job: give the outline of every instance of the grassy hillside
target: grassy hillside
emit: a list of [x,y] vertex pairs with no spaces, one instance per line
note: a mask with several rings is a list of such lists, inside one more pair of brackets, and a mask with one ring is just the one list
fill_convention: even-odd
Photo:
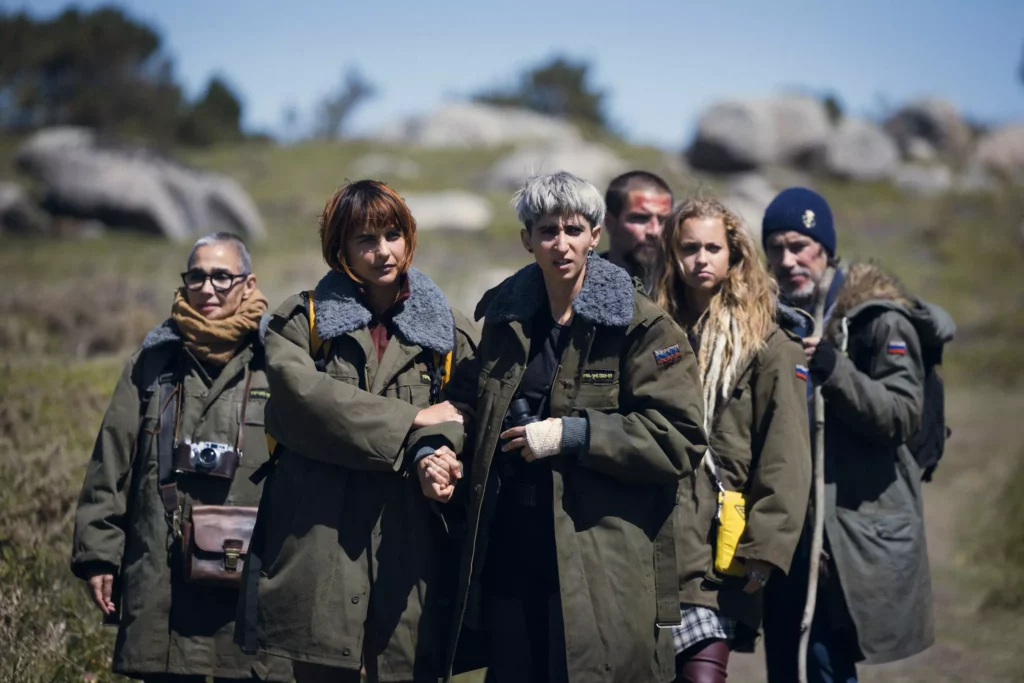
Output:
[[[868,680],[1012,680],[1024,663],[1019,647],[1024,609],[1023,508],[1016,503],[1024,486],[1019,418],[1024,408],[1024,359],[1019,341],[1024,333],[1024,252],[1020,227],[1024,218],[1024,194],[1010,189],[996,194],[926,199],[906,196],[884,185],[851,185],[802,179],[827,195],[836,213],[841,253],[847,258],[875,258],[899,273],[913,290],[951,310],[961,332],[947,354],[945,373],[949,383],[950,423],[955,433],[946,459],[926,494],[940,643],[927,654],[898,666],[867,672]],[[94,435],[123,360],[150,327],[166,316],[188,249],[155,239],[110,232],[96,239],[57,241],[0,236],[0,680],[82,681],[85,673],[106,681],[112,633],[99,627],[95,611],[67,570],[71,521],[78,488]],[[256,272],[273,305],[291,293],[313,286],[324,269],[319,256],[315,219],[329,193],[353,174],[353,162],[370,152],[412,159],[423,172],[413,181],[382,177],[402,192],[477,188],[478,180],[503,151],[396,150],[360,142],[295,146],[247,145],[185,155],[189,164],[233,175],[253,194],[268,226],[269,239],[254,248]],[[528,259],[515,238],[518,228],[505,194],[488,193],[497,217],[488,231],[474,235],[422,234],[416,265],[435,278],[459,308],[471,311],[479,293]],[[691,176],[656,149],[621,146],[615,150],[637,165],[664,174],[680,194],[722,186],[716,178]],[[739,658],[731,681],[760,681],[757,660]],[[10,160],[13,143],[0,140],[0,179],[15,177]],[[768,177],[783,187],[793,174],[773,170]]]

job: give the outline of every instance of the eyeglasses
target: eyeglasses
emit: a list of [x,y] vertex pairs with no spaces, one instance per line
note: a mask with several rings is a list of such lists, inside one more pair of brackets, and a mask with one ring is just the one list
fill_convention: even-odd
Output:
[[215,291],[219,293],[227,292],[235,286],[237,280],[243,279],[247,277],[249,273],[234,274],[227,271],[216,271],[209,274],[202,270],[197,268],[180,274],[186,288],[191,291],[198,291],[202,289],[207,279],[209,279]]

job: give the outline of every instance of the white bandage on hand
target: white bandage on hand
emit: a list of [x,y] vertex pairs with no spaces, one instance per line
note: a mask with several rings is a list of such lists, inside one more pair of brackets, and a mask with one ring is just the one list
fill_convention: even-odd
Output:
[[546,420],[526,425],[525,434],[528,445],[535,458],[543,458],[552,456],[560,453],[563,428],[561,419],[555,420]]

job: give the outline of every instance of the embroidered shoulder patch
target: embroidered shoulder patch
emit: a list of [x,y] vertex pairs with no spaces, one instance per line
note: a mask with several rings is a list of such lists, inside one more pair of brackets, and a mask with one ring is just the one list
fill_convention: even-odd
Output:
[[676,344],[669,347],[657,350],[654,353],[657,365],[663,368],[670,366],[680,361],[682,356],[679,345]]
[[906,355],[907,349],[906,343],[900,340],[895,340],[888,343],[887,352],[890,355],[897,355],[901,356]]
[[249,396],[249,400],[260,399],[266,400],[270,398],[270,391],[267,389],[261,389],[258,388],[254,389],[250,389]]
[[808,377],[808,368],[803,365],[796,365],[795,368],[796,377],[801,380],[807,381]]
[[426,384],[431,384],[431,377],[429,373],[424,371],[420,371],[420,379],[421,383]]
[[609,370],[593,370],[591,371],[584,371],[582,374],[582,382],[590,384],[613,384],[615,380],[615,371]]

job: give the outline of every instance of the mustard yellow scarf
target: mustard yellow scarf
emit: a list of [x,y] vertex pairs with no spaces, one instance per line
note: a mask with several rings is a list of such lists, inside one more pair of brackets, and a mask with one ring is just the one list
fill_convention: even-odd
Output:
[[189,305],[183,289],[179,289],[176,293],[171,316],[183,337],[185,346],[201,361],[223,366],[231,360],[248,335],[258,329],[261,318],[268,307],[268,302],[264,295],[257,289],[242,303],[234,315],[222,320],[208,320]]

